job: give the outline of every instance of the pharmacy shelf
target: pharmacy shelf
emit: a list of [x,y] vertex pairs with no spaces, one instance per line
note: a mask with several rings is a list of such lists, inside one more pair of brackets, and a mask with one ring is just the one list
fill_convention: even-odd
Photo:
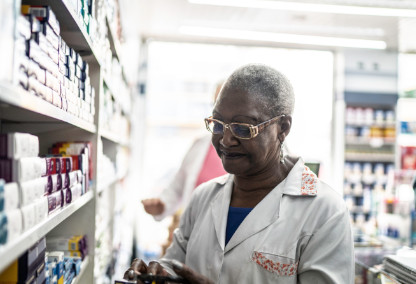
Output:
[[348,122],[344,125],[347,127],[352,127],[356,128],[369,127],[369,128],[374,127],[379,127],[383,128],[390,127],[396,127],[396,122],[394,121],[390,121],[392,122],[384,122],[368,124],[354,123],[348,123]]
[[116,35],[115,31],[112,28],[109,21],[107,15],[105,19],[107,27],[107,28],[109,32],[108,34],[109,34],[110,47],[113,55],[117,58],[120,63],[122,62],[121,53],[121,44],[117,38]]
[[395,138],[390,139],[388,138],[364,138],[350,137],[346,137],[345,142],[346,145],[358,145],[367,146],[371,148],[378,148],[384,146],[394,146],[395,144]]
[[22,254],[35,244],[39,240],[52,230],[58,225],[62,222],[68,218],[75,212],[84,206],[93,199],[93,191],[91,190],[83,195],[75,202],[65,207],[59,211],[53,214],[43,221],[32,228],[26,231],[17,238],[8,243],[4,247],[0,247],[0,254],[1,258],[0,263],[0,272],[6,268]]
[[77,127],[89,132],[94,133],[96,132],[96,127],[95,125],[77,117],[32,94],[16,86],[14,86],[8,83],[0,83],[0,119],[22,122],[41,122],[66,123]]
[[90,264],[89,260],[89,256],[86,256],[82,262],[81,267],[80,274],[75,277],[71,283],[72,284],[78,284],[85,283],[85,281],[83,281],[83,276],[85,272],[86,271],[89,264]]
[[117,144],[119,144],[122,146],[129,146],[129,141],[128,137],[123,137],[116,134],[109,130],[103,129],[99,131],[101,132],[100,133],[101,137],[106,139]]
[[71,1],[65,0],[24,0],[23,3],[25,4],[38,5],[49,5],[52,9],[56,16],[60,24],[60,34],[65,41],[69,46],[73,48],[83,56],[93,55],[96,62],[101,65],[100,62],[100,58],[99,54],[95,48],[85,26],[82,21],[78,16],[75,10],[75,7],[72,6]]
[[345,153],[345,160],[347,161],[351,161],[374,162],[378,162],[382,163],[389,162],[393,163],[395,160],[395,156],[394,154],[390,154],[374,153],[375,154],[369,153]]

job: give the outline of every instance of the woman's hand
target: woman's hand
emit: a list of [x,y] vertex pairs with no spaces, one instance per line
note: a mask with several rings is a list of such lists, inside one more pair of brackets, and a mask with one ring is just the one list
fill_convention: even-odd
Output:
[[136,280],[137,276],[137,275],[146,274],[148,273],[148,267],[144,261],[136,258],[137,259],[134,259],[130,267],[125,273],[123,277],[124,279],[129,280]]
[[165,209],[165,204],[158,198],[152,198],[148,199],[145,199],[141,201],[144,207],[145,211],[149,214],[153,216],[159,215],[163,213]]
[[[132,263],[130,268],[126,271],[123,278],[131,281],[136,280],[138,275],[145,274],[154,275],[169,276],[169,274],[163,267],[160,263],[156,261],[151,261],[148,266],[144,261],[139,259],[135,259]],[[176,260],[166,260],[167,263],[171,264],[172,268],[177,275],[187,280],[186,284],[187,283],[194,284],[214,284],[214,282],[204,276],[193,270],[187,266]]]
[[171,260],[173,270],[180,276],[185,279],[188,280],[189,283],[194,284],[213,284],[215,283],[206,277],[193,270],[187,266],[176,260]]

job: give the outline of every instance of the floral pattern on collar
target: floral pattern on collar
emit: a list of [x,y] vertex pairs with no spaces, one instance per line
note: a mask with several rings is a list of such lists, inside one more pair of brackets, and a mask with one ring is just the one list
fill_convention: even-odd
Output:
[[301,195],[306,195],[313,196],[317,195],[317,181],[318,179],[316,175],[306,166],[304,166],[304,169],[302,175],[301,191]]

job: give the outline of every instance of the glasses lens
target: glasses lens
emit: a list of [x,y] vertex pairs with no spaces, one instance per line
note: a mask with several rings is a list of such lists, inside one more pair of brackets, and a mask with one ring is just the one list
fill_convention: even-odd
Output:
[[214,134],[222,134],[223,132],[223,125],[220,123],[216,121],[212,121],[212,120],[208,122],[208,127],[210,131]]
[[245,125],[237,124],[231,124],[230,127],[232,131],[234,134],[235,135],[241,138],[251,138],[251,132],[249,126]]

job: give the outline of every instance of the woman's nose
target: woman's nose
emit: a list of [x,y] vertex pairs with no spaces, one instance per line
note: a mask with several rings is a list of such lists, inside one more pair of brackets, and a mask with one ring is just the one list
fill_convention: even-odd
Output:
[[225,147],[229,147],[238,144],[238,140],[232,133],[229,127],[224,127],[224,129],[223,133],[222,138],[220,141]]

